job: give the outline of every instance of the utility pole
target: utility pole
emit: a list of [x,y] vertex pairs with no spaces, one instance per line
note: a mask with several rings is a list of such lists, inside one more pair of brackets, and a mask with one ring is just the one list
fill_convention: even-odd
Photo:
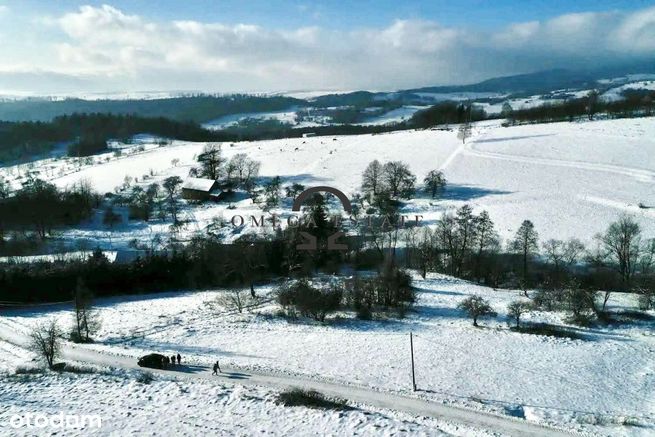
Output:
[[414,333],[410,332],[410,346],[411,360],[412,380],[413,391],[416,391],[415,373],[414,362],[413,341],[413,334]]

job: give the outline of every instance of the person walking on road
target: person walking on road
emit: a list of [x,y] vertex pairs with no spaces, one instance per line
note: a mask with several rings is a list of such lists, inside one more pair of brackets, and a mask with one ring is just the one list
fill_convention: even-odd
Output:
[[178,352],[177,357],[177,362],[179,366],[181,363],[181,356]]
[[213,366],[213,375],[217,375],[219,371],[221,374],[222,372],[220,368],[220,367],[218,359]]

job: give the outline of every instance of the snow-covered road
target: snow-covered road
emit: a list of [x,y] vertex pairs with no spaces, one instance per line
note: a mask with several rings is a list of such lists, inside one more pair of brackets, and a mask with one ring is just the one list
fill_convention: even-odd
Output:
[[[316,390],[326,395],[347,399],[352,402],[403,412],[419,416],[433,417],[481,429],[494,431],[501,435],[518,436],[565,436],[571,434],[562,430],[530,423],[522,420],[441,404],[388,392],[380,392],[368,388],[358,387],[289,376],[227,368],[220,377],[212,376],[209,368],[204,366],[184,365],[175,370],[152,370],[172,377],[211,380],[219,382],[261,386],[283,389],[293,387]],[[63,358],[74,361],[86,362],[91,364],[129,369],[138,368],[133,357],[109,354],[66,342],[63,348]],[[0,339],[24,348],[30,342],[27,335],[5,320],[0,320]]]

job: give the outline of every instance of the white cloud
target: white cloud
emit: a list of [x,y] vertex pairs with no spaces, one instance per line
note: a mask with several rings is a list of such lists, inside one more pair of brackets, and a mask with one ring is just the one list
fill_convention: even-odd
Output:
[[[202,23],[195,21],[152,22],[145,17],[128,15],[111,6],[104,5],[100,7],[84,6],[53,21],[63,33],[63,40],[42,45],[44,52],[54,49],[57,61],[32,68],[85,79],[97,89],[192,89],[212,91],[360,88],[378,89],[476,81],[493,76],[539,70],[543,68],[597,66],[623,61],[645,59],[655,53],[655,8],[629,13],[616,12],[568,14],[546,21],[517,23],[495,32],[486,32],[473,29],[445,27],[433,21],[398,20],[386,27],[341,31],[312,27],[284,31],[245,24]],[[13,67],[0,65],[0,70]]]

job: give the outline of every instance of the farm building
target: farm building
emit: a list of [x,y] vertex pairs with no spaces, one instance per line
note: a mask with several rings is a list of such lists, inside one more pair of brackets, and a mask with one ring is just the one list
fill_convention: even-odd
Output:
[[210,200],[219,201],[224,196],[224,192],[221,190],[218,182],[212,179],[196,178],[188,178],[184,183],[182,187],[182,197],[187,200],[206,201]]

